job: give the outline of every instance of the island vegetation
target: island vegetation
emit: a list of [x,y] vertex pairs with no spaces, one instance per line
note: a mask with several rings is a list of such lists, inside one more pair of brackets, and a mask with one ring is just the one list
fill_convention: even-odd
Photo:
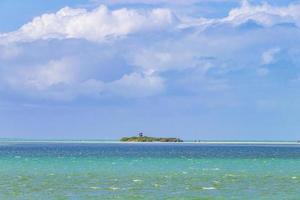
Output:
[[151,137],[145,136],[141,133],[140,132],[138,136],[129,137],[125,137],[121,138],[121,140],[119,141],[126,142],[182,142],[184,141],[178,138],[174,138],[170,137],[172,138],[155,137]]

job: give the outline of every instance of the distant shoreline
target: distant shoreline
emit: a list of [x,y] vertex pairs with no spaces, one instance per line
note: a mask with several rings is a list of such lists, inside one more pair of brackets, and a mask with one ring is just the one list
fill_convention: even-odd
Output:
[[178,143],[179,142],[125,142],[114,140],[17,140],[19,139],[13,140],[8,140],[0,140],[0,144],[11,143],[41,143],[60,144],[58,143],[67,144],[179,144],[177,145],[184,144],[213,144],[217,145],[218,144],[222,145],[222,144],[251,145],[300,145],[300,143],[296,141],[201,141],[197,142],[191,141],[186,141]]

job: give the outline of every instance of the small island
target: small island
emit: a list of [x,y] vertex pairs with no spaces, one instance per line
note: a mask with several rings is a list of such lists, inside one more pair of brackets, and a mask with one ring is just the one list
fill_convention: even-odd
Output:
[[156,137],[152,137],[144,136],[143,133],[139,133],[139,135],[137,136],[129,137],[125,137],[121,138],[121,140],[119,141],[126,142],[182,142],[184,141],[178,138],[168,138]]

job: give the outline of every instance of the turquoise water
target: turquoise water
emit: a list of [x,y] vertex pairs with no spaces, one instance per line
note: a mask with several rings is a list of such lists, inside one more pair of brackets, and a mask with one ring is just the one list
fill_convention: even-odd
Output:
[[89,199],[299,199],[300,185],[300,147],[291,145],[281,146],[255,145],[210,145],[188,144],[10,144],[8,145],[0,145],[0,199],[34,200],[39,199],[47,200],[54,199],[82,200]]

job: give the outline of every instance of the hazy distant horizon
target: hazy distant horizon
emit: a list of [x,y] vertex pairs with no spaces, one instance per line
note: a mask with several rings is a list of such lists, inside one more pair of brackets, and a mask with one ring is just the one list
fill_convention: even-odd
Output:
[[[11,141],[61,141],[88,141],[86,142],[93,141],[97,141],[102,142],[100,141],[107,142],[119,142],[122,137],[118,138],[25,138],[27,137],[19,138],[12,138],[8,137],[6,138],[0,138],[0,142]],[[195,143],[202,142],[202,143],[209,142],[239,142],[243,143],[250,142],[280,142],[287,142],[298,143],[299,140],[295,139],[288,139],[290,140],[284,139],[280,140],[264,139],[205,139],[193,138],[195,139],[187,138],[183,138],[177,137],[183,140],[183,142],[197,142]],[[136,135],[126,135],[128,136],[123,136],[126,137],[131,137]],[[161,136],[157,136],[149,135],[151,137],[159,137]],[[174,136],[170,136],[168,137],[172,137]],[[169,136],[164,136],[167,137]]]

